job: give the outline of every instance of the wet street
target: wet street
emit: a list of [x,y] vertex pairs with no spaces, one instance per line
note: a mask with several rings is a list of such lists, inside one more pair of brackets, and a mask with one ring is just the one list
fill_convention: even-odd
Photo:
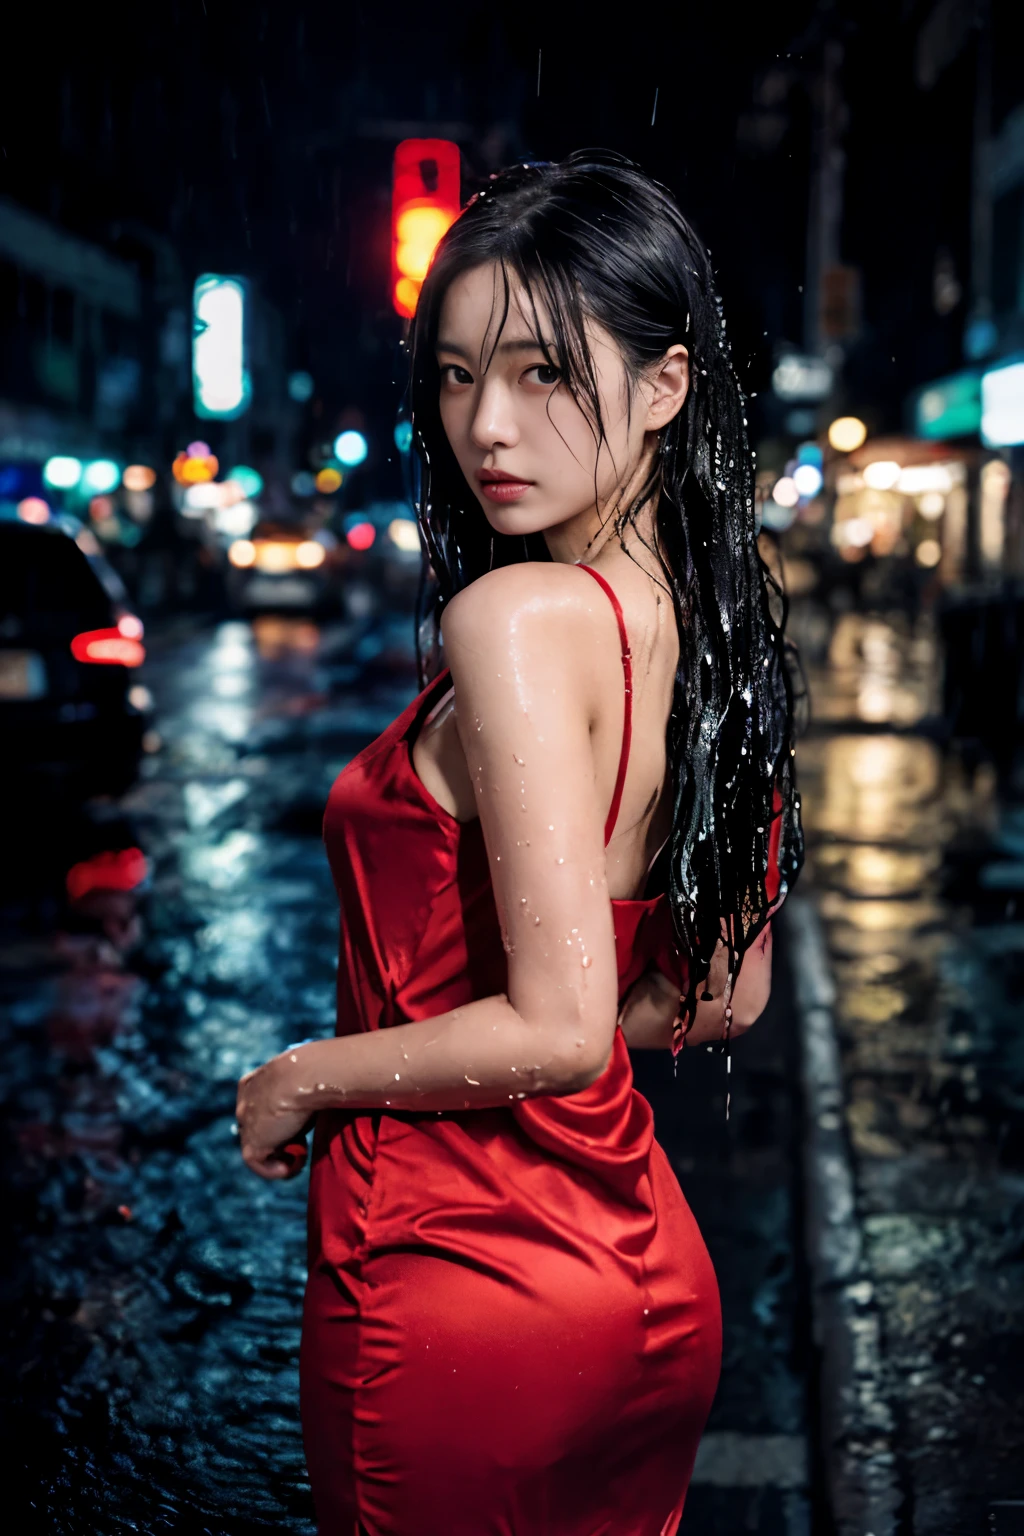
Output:
[[895,1529],[921,1536],[958,1536],[985,1531],[1007,1536],[1024,1530],[1024,1036],[1024,810],[1017,785],[998,786],[992,766],[968,752],[942,751],[935,635],[930,622],[844,616],[829,634],[811,613],[796,628],[809,666],[814,725],[799,750],[809,851],[803,889],[816,896],[835,993],[834,1013],[843,1080],[843,1118],[852,1162],[860,1267],[846,1290],[853,1307],[854,1364],[834,1416],[855,1479],[886,1483]]
[[[5,1439],[19,1450],[17,1530],[28,1532],[312,1532],[297,1413],[297,1343],[304,1264],[304,1180],[266,1186],[243,1169],[231,1129],[238,1075],[287,1043],[331,1031],[338,916],[319,831],[332,778],[401,708],[415,688],[409,619],[332,626],[268,617],[250,623],[180,624],[152,637],[146,670],[159,737],[129,795],[61,828],[62,867],[39,868],[39,811],[13,829],[19,866],[5,893],[4,1001],[5,1217],[13,1239],[4,1257]],[[1024,1364],[1024,1052],[1019,1031],[1024,903],[1024,822],[986,769],[943,754],[935,735],[937,670],[931,633],[847,616],[832,631],[812,612],[802,617],[816,720],[800,751],[811,856],[802,895],[814,886],[835,981],[848,1136],[868,1275],[858,1304],[879,1345],[870,1403],[851,1439],[894,1480],[903,1530],[935,1536],[1014,1529],[1009,1501],[1024,1496],[1020,1378]],[[726,1337],[724,1372],[682,1531],[822,1536],[822,1470],[816,1435],[818,1376],[805,1258],[800,1039],[784,934],[771,1012],[736,1050],[731,1119],[726,1124],[724,1060],[715,1052],[637,1059],[637,1082],[654,1103],[660,1133],[711,1249],[722,1287]],[[95,874],[100,854],[119,857],[125,889],[111,892]]]

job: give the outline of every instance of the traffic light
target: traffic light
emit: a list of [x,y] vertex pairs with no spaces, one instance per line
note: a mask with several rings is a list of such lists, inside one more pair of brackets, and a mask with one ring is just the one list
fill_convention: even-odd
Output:
[[437,244],[460,212],[460,153],[456,143],[438,139],[408,139],[398,145],[394,155],[392,222],[392,300],[398,315],[410,317],[414,314],[422,284]]

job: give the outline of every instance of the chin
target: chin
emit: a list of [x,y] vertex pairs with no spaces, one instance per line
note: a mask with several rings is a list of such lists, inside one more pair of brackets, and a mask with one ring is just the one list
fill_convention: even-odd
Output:
[[525,505],[512,504],[504,507],[477,497],[490,528],[496,533],[509,537],[521,538],[551,530],[572,519],[572,512],[560,515],[548,509],[529,508]]

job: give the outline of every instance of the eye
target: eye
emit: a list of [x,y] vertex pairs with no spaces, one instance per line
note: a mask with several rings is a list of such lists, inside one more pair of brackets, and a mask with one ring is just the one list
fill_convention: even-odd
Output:
[[465,386],[473,383],[472,375],[461,365],[453,364],[440,365],[441,384]]
[[532,366],[523,376],[531,382],[546,388],[550,388],[559,382],[561,375],[560,371],[552,365],[546,363]]

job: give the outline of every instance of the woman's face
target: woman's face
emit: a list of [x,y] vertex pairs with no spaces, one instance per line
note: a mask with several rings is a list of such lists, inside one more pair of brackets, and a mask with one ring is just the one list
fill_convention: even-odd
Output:
[[[467,482],[495,532],[520,536],[565,527],[590,538],[639,470],[648,442],[648,400],[641,385],[631,409],[628,379],[620,351],[608,333],[588,321],[587,331],[598,388],[605,438],[598,452],[594,429],[538,346],[529,297],[513,288],[504,328],[496,335],[505,301],[501,268],[492,264],[474,268],[452,281],[444,297],[439,316],[437,358],[440,370],[440,413],[446,435]],[[555,356],[548,317],[538,304],[538,319],[550,356]]]

